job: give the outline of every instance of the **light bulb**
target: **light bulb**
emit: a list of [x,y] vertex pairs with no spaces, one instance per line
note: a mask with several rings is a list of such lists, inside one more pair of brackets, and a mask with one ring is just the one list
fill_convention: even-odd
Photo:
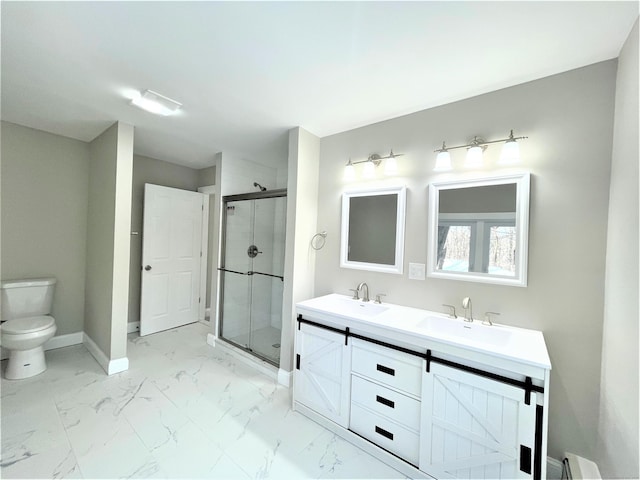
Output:
[[516,140],[507,140],[503,146],[499,162],[501,164],[511,164],[519,162],[520,158],[519,153],[519,145]]
[[346,181],[351,181],[355,180],[355,169],[350,160],[349,163],[345,166],[343,178]]
[[448,171],[452,169],[451,158],[450,153],[446,150],[439,152],[437,156],[434,171]]
[[397,174],[397,162],[395,158],[395,156],[389,156],[385,161],[385,163],[384,174],[390,176]]
[[465,167],[472,168],[481,167],[483,162],[483,150],[480,145],[476,145],[468,149],[465,163]]
[[365,161],[363,173],[364,178],[369,179],[371,179],[375,177],[375,167],[374,162],[370,160],[366,162]]

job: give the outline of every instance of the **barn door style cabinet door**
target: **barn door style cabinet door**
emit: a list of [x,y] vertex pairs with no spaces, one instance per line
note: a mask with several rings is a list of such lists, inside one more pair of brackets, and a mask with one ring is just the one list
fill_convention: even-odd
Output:
[[296,400],[339,425],[346,428],[349,420],[351,351],[350,345],[345,345],[345,335],[307,324],[299,323],[299,328],[296,333],[296,344],[294,394]]
[[420,458],[420,469],[437,478],[501,478],[506,479],[533,478],[533,453],[535,448],[536,412],[536,392],[531,392],[528,397],[524,389],[436,363],[430,366],[430,371],[423,376]]
[[[433,312],[386,304],[384,312],[355,304],[350,298],[333,294],[297,304],[297,318],[293,402],[294,408],[411,478],[546,479],[546,460],[550,361],[541,332],[496,325],[466,324]],[[438,329],[420,327],[436,324]]]

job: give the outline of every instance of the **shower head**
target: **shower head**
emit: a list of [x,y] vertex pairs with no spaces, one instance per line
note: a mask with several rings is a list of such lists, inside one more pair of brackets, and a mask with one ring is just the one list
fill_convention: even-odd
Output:
[[254,187],[258,187],[262,192],[266,191],[267,189],[268,188],[264,187],[258,183],[256,182],[253,183]]

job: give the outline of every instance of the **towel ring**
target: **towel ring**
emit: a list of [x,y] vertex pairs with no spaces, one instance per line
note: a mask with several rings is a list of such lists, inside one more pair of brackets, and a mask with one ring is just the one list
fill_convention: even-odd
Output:
[[311,242],[311,247],[315,250],[319,250],[323,248],[325,244],[326,240],[327,233],[328,232],[325,231],[318,233],[313,236]]

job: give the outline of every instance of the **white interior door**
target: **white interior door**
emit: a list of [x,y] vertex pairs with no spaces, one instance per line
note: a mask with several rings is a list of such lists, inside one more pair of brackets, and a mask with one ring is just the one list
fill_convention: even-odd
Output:
[[199,315],[201,272],[203,206],[205,195],[195,192],[149,184],[145,184],[143,232],[140,335],[145,335],[191,323],[197,322]]

